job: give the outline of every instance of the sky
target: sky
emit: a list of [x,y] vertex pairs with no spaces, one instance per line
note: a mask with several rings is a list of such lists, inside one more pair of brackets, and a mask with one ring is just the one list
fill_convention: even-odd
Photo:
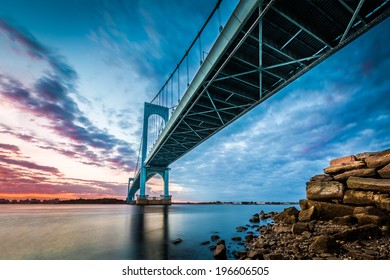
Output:
[[[42,199],[65,199],[110,197],[125,199],[127,192],[127,180],[134,174],[142,129],[143,103],[151,100],[172,72],[214,6],[216,1],[200,0],[195,1],[153,0],[138,1],[56,0],[0,0],[0,198],[13,199],[37,198]],[[171,165],[170,180],[170,191],[175,201],[296,201],[305,197],[305,182],[328,166],[330,159],[346,155],[390,148],[390,33],[390,19],[377,26],[275,95]],[[148,182],[147,193],[152,196],[162,194],[162,179],[157,177]],[[226,22],[238,0],[224,0],[221,7],[221,21]],[[205,48],[212,45],[212,39],[203,41]]]

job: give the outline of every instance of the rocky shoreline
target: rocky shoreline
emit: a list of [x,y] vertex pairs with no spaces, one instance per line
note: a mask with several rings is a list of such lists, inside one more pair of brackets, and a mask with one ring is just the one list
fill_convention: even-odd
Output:
[[[330,161],[330,166],[324,169],[324,174],[314,176],[306,184],[306,198],[299,202],[301,210],[292,207],[286,208],[282,213],[257,213],[248,221],[252,224],[238,227],[236,231],[246,231],[245,240],[233,237],[232,240],[239,242],[244,246],[244,250],[232,252],[237,259],[274,260],[315,260],[342,259],[359,260],[390,259],[390,235],[389,231],[390,221],[390,150],[372,153],[365,153],[338,158]],[[226,259],[226,250],[225,240],[220,240],[214,248],[214,258],[219,259]],[[260,221],[272,218],[272,222],[266,225],[256,226]]]

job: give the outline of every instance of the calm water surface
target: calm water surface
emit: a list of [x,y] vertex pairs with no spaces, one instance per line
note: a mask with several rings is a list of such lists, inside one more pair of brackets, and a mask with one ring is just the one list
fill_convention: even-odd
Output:
[[[209,240],[211,235],[217,234],[226,241],[229,252],[244,248],[230,239],[234,236],[245,236],[245,232],[241,233],[236,232],[236,226],[248,224],[248,220],[254,213],[276,211],[280,211],[288,206],[282,205],[190,205],[150,206],[144,207],[124,205],[0,205],[0,259],[105,259],[109,260],[120,259],[212,259],[212,251],[208,250],[208,245],[200,245],[201,242]],[[184,240],[180,243],[175,245],[170,241],[179,237]]]

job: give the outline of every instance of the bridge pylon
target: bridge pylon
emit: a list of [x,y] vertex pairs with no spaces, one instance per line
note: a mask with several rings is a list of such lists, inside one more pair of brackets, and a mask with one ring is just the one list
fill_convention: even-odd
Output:
[[[169,194],[169,171],[170,169],[166,166],[154,166],[148,165],[145,161],[147,157],[148,145],[148,141],[149,117],[153,115],[159,115],[167,124],[169,116],[169,108],[167,107],[145,102],[144,105],[144,110],[143,131],[142,135],[141,156],[141,166],[139,176],[139,181],[138,178],[133,179],[133,184],[128,189],[128,193],[127,202],[134,202],[134,197],[135,191],[139,189],[140,191],[137,200],[137,204],[158,204],[156,203],[148,203],[148,196],[146,193],[146,182],[150,179],[156,174],[160,174],[163,179],[164,183],[164,194],[159,199],[153,198],[154,202],[157,202],[158,200],[162,201],[162,204],[170,204],[171,198]],[[129,183],[130,185],[130,178]]]

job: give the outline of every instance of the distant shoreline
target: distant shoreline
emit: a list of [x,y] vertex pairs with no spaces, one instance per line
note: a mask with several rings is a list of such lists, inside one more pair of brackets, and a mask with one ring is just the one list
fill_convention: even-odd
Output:
[[[58,199],[44,200],[35,199],[17,200],[0,199],[0,205],[3,204],[126,204],[126,201],[114,198],[90,199],[85,199],[79,198],[81,199],[62,200]],[[270,201],[264,202],[247,201],[237,202],[228,202],[215,201],[211,202],[172,202],[172,204],[200,205],[261,205],[294,205],[299,203],[297,202],[268,202]]]

